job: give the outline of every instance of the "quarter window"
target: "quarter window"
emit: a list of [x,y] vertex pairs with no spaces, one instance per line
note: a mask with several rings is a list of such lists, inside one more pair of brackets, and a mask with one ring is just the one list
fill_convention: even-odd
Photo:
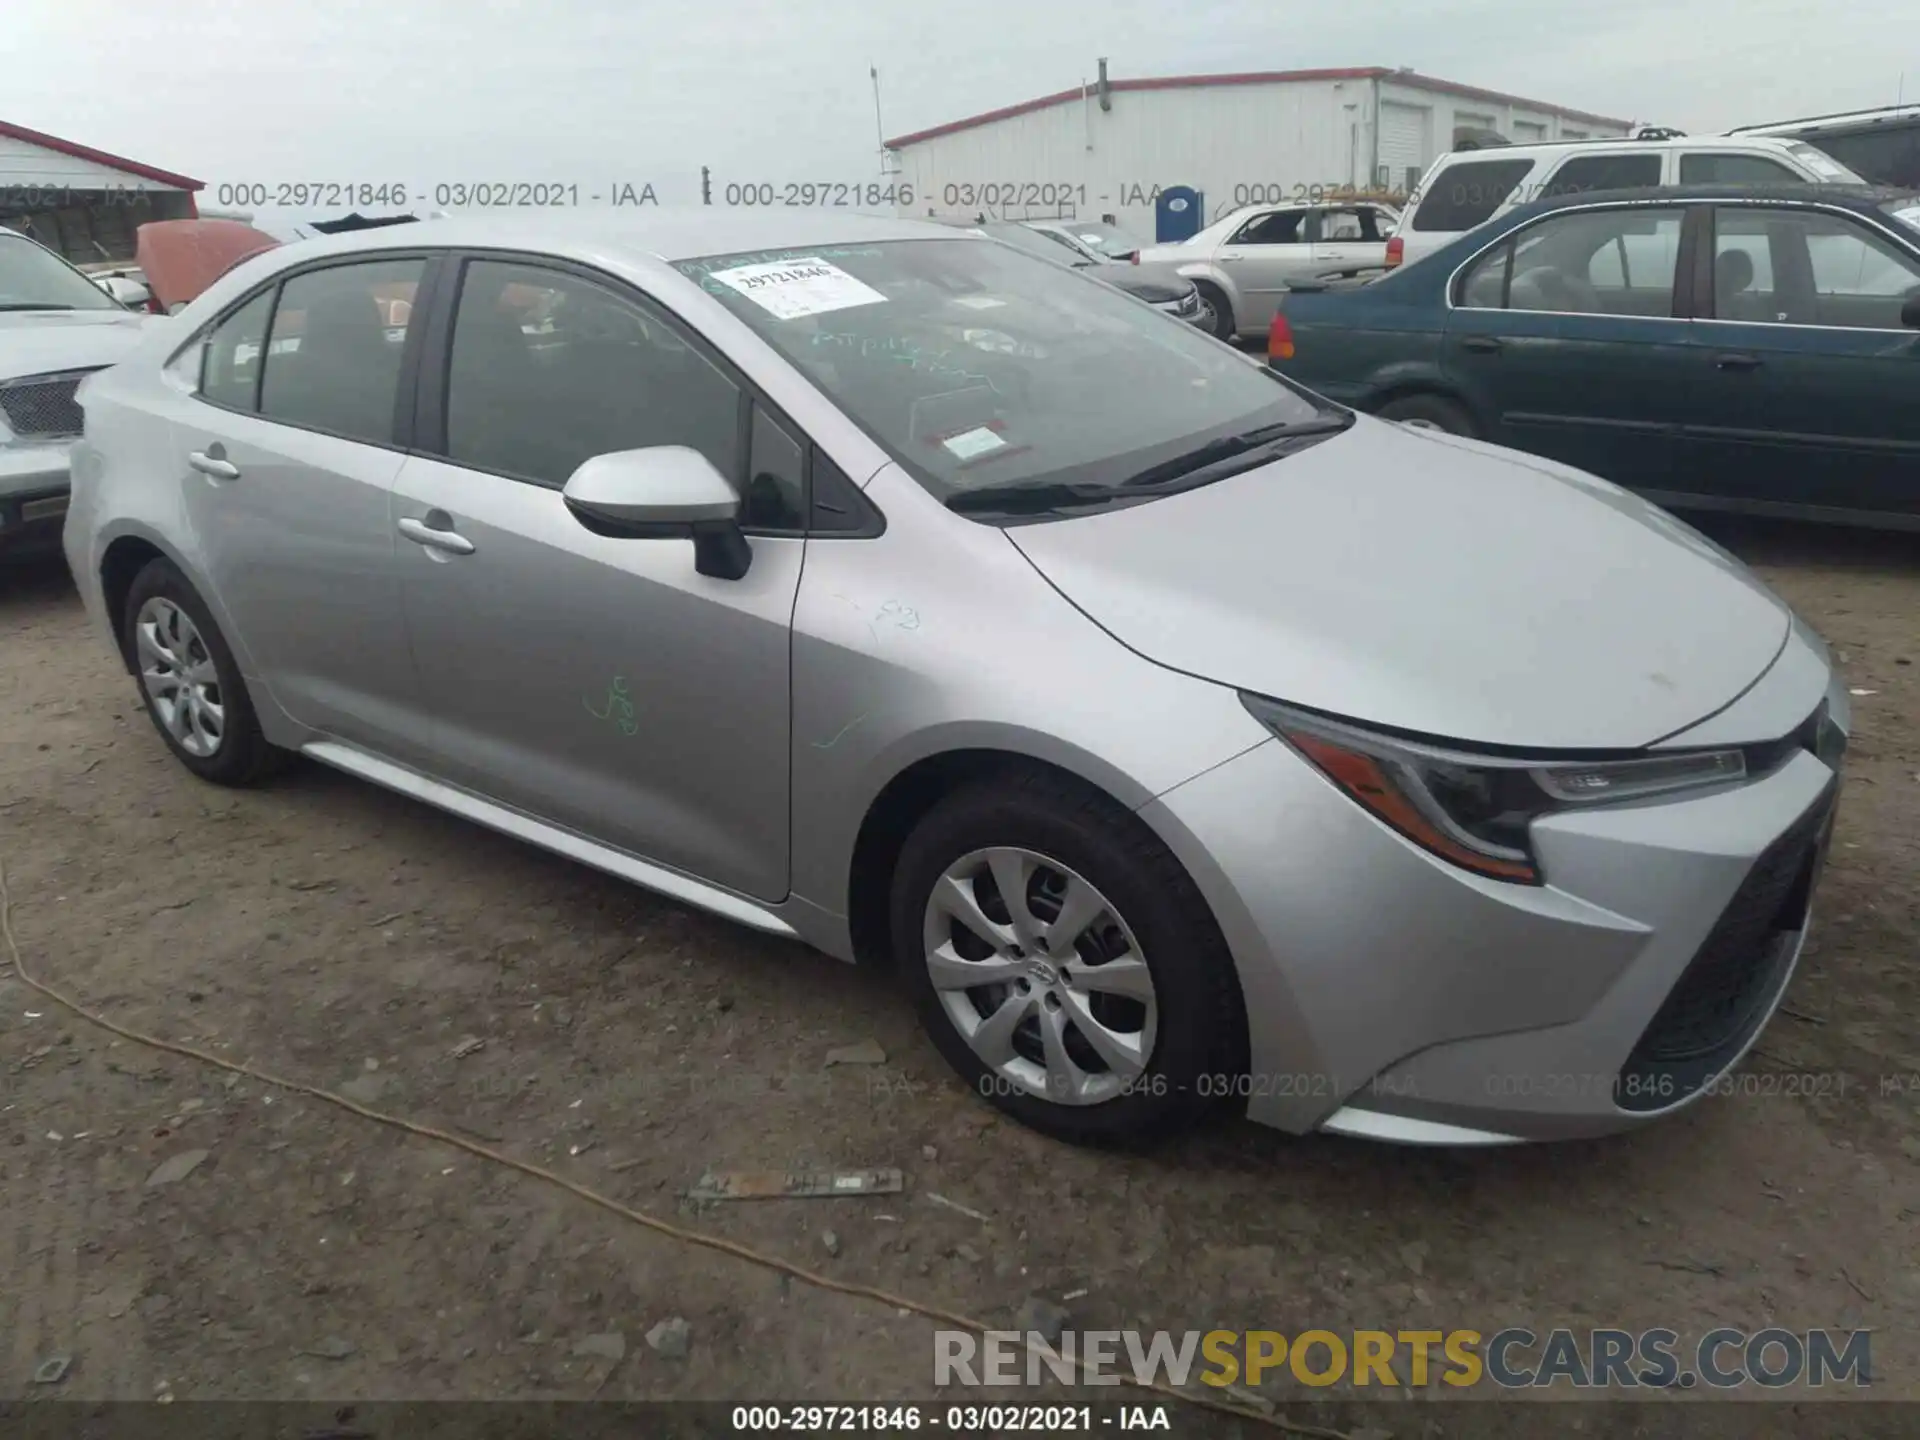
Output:
[[1475,228],[1493,215],[1533,169],[1533,161],[1520,159],[1465,162],[1446,167],[1427,191],[1413,217],[1412,228],[1417,231],[1461,232]]
[[274,311],[264,361],[259,410],[263,417],[372,443],[392,444],[403,346],[410,323],[411,305],[426,263],[414,258],[353,262],[295,275],[282,284]]
[[[741,480],[742,394],[736,384],[657,313],[586,279],[519,263],[477,260],[467,266],[455,316],[446,397],[446,450],[454,462],[555,486],[563,485],[581,464],[597,455],[662,445],[686,446],[701,452],[736,486]],[[766,503],[798,508],[800,501],[776,484]],[[769,475],[782,468],[770,459]]]
[[209,402],[251,413],[256,407],[258,377],[266,329],[271,312],[274,291],[270,288],[253,297],[215,326],[204,343],[198,393]]

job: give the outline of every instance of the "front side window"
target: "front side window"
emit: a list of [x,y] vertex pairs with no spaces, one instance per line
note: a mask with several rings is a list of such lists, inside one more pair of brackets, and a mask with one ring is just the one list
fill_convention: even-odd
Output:
[[1658,186],[1661,180],[1662,158],[1659,153],[1637,153],[1575,156],[1566,160],[1552,173],[1543,192],[1545,196]]
[[1044,482],[1113,488],[1208,441],[1260,428],[1321,418],[1325,411],[1269,371],[1186,325],[1172,324],[1118,289],[1001,246],[959,236],[713,256],[676,262],[676,267],[754,329],[936,496],[947,501],[971,489]]
[[1737,153],[1691,153],[1680,156],[1679,180],[1682,184],[1705,183],[1772,185],[1800,182],[1801,177],[1783,164],[1763,156]]
[[1254,246],[1295,244],[1304,242],[1305,211],[1277,211],[1254,217],[1245,223],[1229,240],[1229,244]]
[[703,453],[728,480],[741,483],[741,392],[734,382],[655,312],[587,278],[504,260],[467,264],[455,314],[446,390],[446,454],[453,462],[558,487],[587,459],[604,454],[663,445],[687,446]]
[[1482,257],[1462,277],[1458,304],[1465,308],[1494,308],[1557,313],[1661,317],[1672,316],[1682,218],[1681,211],[1635,207],[1613,210],[1579,211],[1541,221]]
[[393,443],[403,348],[408,326],[411,303],[425,269],[426,260],[415,257],[356,261],[297,274],[282,283],[269,332],[260,391],[259,413],[266,418],[375,444]]
[[1743,205],[1715,210],[1714,317],[1763,323],[1902,330],[1901,312],[1908,297],[1920,293],[1920,260],[1857,222],[1826,212]]
[[1412,228],[1417,231],[1463,232],[1475,228],[1493,215],[1533,169],[1534,161],[1524,159],[1464,162],[1446,167],[1427,190],[1412,218]]
[[58,255],[23,235],[0,234],[0,312],[99,310],[119,311],[124,308]]

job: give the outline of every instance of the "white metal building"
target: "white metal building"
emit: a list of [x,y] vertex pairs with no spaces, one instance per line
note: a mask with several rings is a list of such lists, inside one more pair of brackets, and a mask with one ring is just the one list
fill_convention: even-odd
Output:
[[1315,196],[1339,188],[1405,193],[1463,129],[1494,130],[1516,143],[1627,135],[1633,125],[1628,121],[1381,67],[1109,80],[1103,60],[1095,83],[887,140],[899,182],[914,187],[913,213],[947,215],[986,212],[1014,218],[1111,216],[1144,238],[1154,238],[1154,195],[1177,185],[1202,191],[1208,220],[1245,204]]
[[0,120],[0,226],[26,233],[79,265],[133,259],[137,226],[150,221],[194,217],[201,181]]

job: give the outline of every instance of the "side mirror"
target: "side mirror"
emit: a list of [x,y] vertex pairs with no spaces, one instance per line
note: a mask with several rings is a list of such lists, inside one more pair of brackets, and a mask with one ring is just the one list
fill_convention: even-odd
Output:
[[1902,325],[1909,328],[1920,329],[1920,291],[1908,296],[1903,304],[1900,316]]
[[739,525],[740,499],[732,486],[703,454],[686,446],[659,446],[604,454],[590,458],[575,470],[561,491],[564,502],[583,526],[601,535],[638,538],[691,538],[694,542],[697,573],[715,578],[740,579],[749,571],[752,551]]

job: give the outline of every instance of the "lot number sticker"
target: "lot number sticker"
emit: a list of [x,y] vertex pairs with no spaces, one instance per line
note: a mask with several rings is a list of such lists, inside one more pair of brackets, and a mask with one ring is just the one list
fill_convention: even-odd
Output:
[[792,319],[886,301],[887,297],[839,268],[816,257],[805,257],[787,261],[750,265],[714,272],[711,277],[744,295],[777,318]]

